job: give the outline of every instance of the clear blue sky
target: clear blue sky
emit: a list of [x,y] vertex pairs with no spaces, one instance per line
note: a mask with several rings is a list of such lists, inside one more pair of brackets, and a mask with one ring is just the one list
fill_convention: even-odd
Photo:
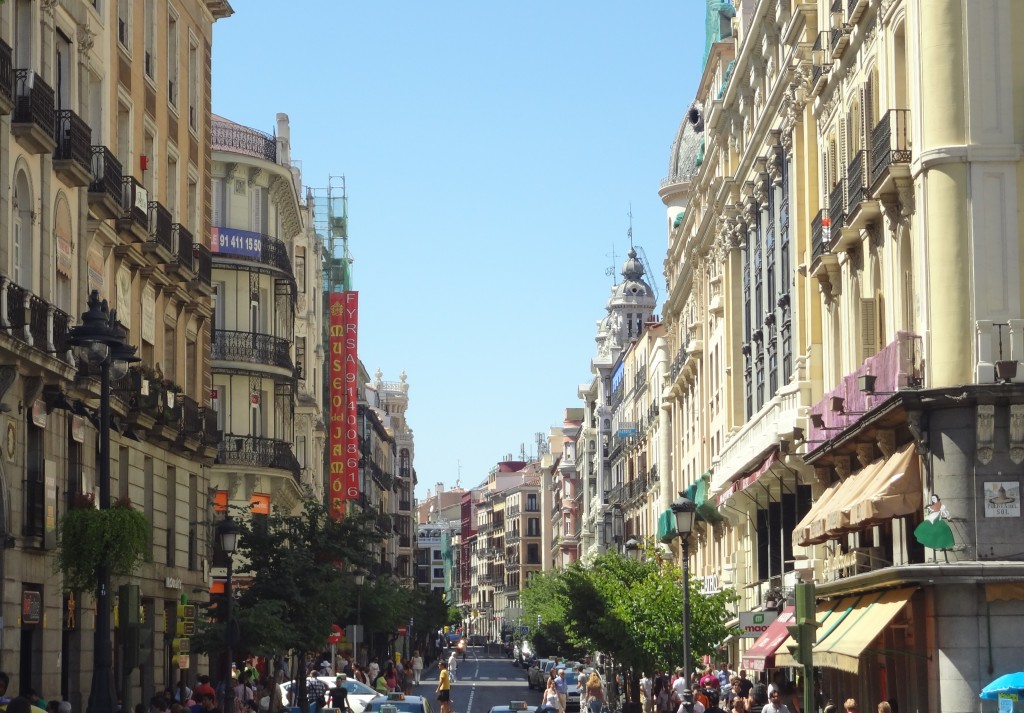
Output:
[[703,49],[704,3],[694,0],[621,2],[557,0],[459,1],[232,0],[235,15],[214,25],[213,111],[245,125],[272,133],[277,111],[290,116],[293,158],[301,162],[305,185],[326,188],[330,176],[346,175],[355,288],[360,292],[360,356],[371,375],[379,367],[390,381],[406,370],[410,387],[409,422],[415,434],[419,497],[437,482],[454,485],[461,465],[462,485],[475,486],[505,454],[534,453],[534,434],[561,424],[564,408],[578,406],[577,386],[589,380],[596,321],[602,317],[613,279],[606,274],[615,252],[616,277],[627,252],[630,203],[634,241],[646,251],[662,301],[665,295],[662,267],[667,245],[665,209],[657,194],[677,127],[695,92]]

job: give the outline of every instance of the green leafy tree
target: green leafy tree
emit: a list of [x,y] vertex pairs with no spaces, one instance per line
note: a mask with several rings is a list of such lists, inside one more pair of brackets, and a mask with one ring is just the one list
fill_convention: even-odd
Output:
[[[636,561],[611,552],[600,555],[588,564],[576,562],[565,570],[533,578],[521,597],[532,622],[539,613],[543,622],[552,622],[551,628],[542,628],[540,639],[534,638],[535,647],[541,644],[554,648],[552,652],[575,657],[581,650],[613,653],[617,663],[632,671],[630,691],[637,699],[640,673],[677,666],[683,662],[683,600],[680,567],[666,560],[652,545],[644,548],[645,558]],[[712,596],[702,595],[695,579],[690,584],[690,629],[691,661],[704,654],[711,654],[725,637],[734,632],[724,624],[731,617],[730,606],[736,598],[731,589]],[[555,623],[563,627],[559,635]]]
[[[382,541],[371,516],[354,511],[338,522],[332,518],[322,503],[309,498],[298,515],[275,514],[257,518],[246,512],[238,517],[241,529],[235,563],[244,585],[235,588],[232,618],[238,624],[235,650],[268,656],[291,652],[302,654],[323,650],[334,623],[349,616],[356,606],[354,573],[370,569],[372,546]],[[193,645],[199,651],[215,654],[223,652],[227,633],[217,604],[211,613],[216,619],[202,624]],[[298,676],[298,699],[305,706],[305,677]]]

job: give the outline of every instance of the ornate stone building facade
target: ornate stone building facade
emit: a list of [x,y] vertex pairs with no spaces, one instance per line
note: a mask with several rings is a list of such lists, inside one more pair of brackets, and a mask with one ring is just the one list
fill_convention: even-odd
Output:
[[78,323],[90,290],[108,301],[142,361],[112,388],[111,493],[144,513],[152,526],[151,557],[132,579],[141,599],[137,676],[117,679],[127,699],[134,701],[177,674],[177,661],[169,643],[181,594],[205,586],[211,518],[207,465],[213,462],[218,436],[209,394],[211,384],[208,358],[212,316],[208,184],[210,165],[210,58],[213,22],[233,14],[227,0],[168,2],[9,1],[0,6],[0,171],[0,396],[5,444],[0,466],[0,530],[4,539],[0,601],[6,632],[0,652],[0,667],[11,676],[11,692],[33,688],[70,701],[74,709],[84,710],[92,671],[93,603],[88,592],[65,592],[54,568],[57,524],[70,507],[83,504],[98,491],[97,442],[99,379],[84,374],[64,341],[69,328]]
[[[1018,368],[1024,350],[1021,324],[1018,124],[1012,100],[1024,59],[1011,40],[1024,15],[1012,2],[825,0],[809,1],[708,2],[708,38],[701,84],[679,132],[661,194],[668,208],[667,298],[664,313],[670,355],[671,481],[702,502],[692,565],[709,590],[728,585],[740,593],[739,612],[790,609],[796,577],[816,583],[819,629],[813,645],[817,684],[826,697],[892,701],[902,709],[978,710],[977,693],[990,678],[1013,669],[1022,652],[1012,624],[1023,608],[1018,463],[1024,456]],[[785,641],[768,638],[730,643],[730,658],[753,672],[793,666]]]
[[323,358],[306,346],[310,334],[315,345],[322,330],[322,302],[320,296],[320,244],[310,226],[311,207],[301,202],[301,173],[291,165],[290,126],[286,114],[278,114],[274,137],[216,116],[213,120],[212,218],[213,280],[215,308],[211,358],[213,374],[213,400],[222,436],[212,474],[213,485],[226,506],[251,506],[254,512],[291,514],[299,510],[304,496],[323,498],[323,453],[325,434],[318,376],[323,370]]

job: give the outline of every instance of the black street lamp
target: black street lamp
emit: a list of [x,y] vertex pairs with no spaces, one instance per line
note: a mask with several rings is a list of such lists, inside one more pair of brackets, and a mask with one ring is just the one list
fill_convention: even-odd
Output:
[[[66,343],[90,369],[99,367],[101,376],[99,425],[100,451],[98,461],[99,509],[108,509],[111,505],[110,468],[110,428],[111,416],[110,399],[111,379],[118,380],[126,374],[129,363],[140,361],[135,355],[137,347],[127,344],[125,331],[116,320],[116,311],[108,309],[107,301],[99,299],[98,291],[92,291],[87,302],[88,309],[82,316],[82,324],[69,329]],[[97,567],[96,615],[95,622],[92,683],[86,713],[115,713],[117,700],[114,691],[110,599],[110,570],[105,564]]]
[[696,507],[694,502],[680,492],[680,497],[670,505],[675,518],[676,532],[680,537],[682,548],[682,575],[684,622],[684,660],[683,664],[684,678],[687,688],[691,688],[690,671],[690,615],[689,592],[689,544],[688,539],[692,531],[695,517]]
[[639,541],[632,537],[625,542],[625,550],[626,554],[631,560],[638,561],[640,560],[642,553]]
[[362,590],[366,580],[366,574],[361,572],[355,575],[355,583],[357,587],[357,622],[353,638],[353,664],[360,663],[359,648],[362,626],[361,623],[361,602]]
[[224,697],[222,710],[228,713],[232,713],[234,709],[235,690],[232,676],[233,670],[233,654],[234,634],[232,616],[232,603],[233,598],[232,589],[233,561],[232,555],[236,549],[240,528],[236,521],[229,514],[217,525],[217,533],[221,549],[227,556],[227,561],[225,587],[225,618],[226,674],[224,688]]

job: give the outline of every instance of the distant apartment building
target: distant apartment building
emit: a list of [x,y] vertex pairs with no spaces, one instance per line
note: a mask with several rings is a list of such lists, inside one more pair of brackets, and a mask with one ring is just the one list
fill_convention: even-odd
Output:
[[446,562],[445,551],[451,549],[451,537],[458,529],[459,525],[458,521],[437,521],[432,523],[417,526],[416,535],[416,554],[415,583],[417,587],[433,591],[446,592],[448,588],[447,583],[448,571],[452,563]]

